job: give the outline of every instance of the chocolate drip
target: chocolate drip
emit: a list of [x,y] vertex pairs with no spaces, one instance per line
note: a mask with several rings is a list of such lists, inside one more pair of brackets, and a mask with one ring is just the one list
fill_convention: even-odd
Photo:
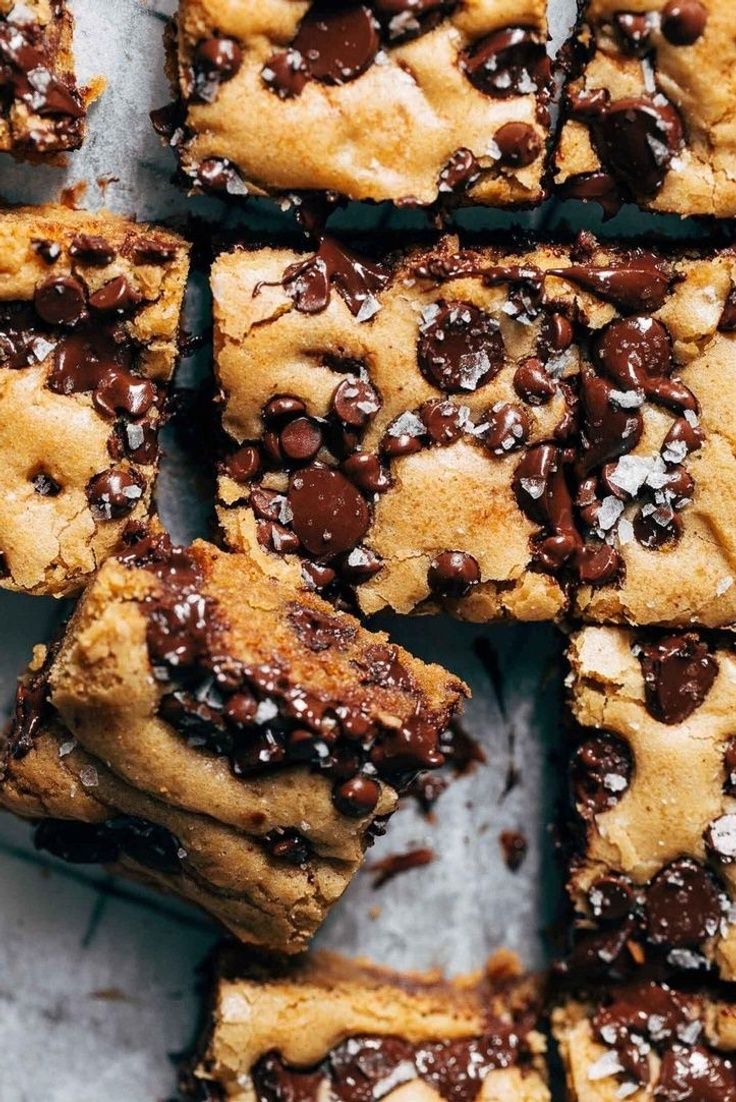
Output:
[[381,291],[388,281],[389,273],[384,267],[360,257],[332,238],[323,237],[315,254],[309,258],[291,265],[284,272],[281,283],[292,299],[296,308],[302,312],[310,314],[322,312],[330,302],[331,290],[335,288],[353,315],[361,321],[368,320],[379,307],[375,295]]
[[598,266],[578,264],[562,268],[549,269],[547,274],[556,275],[579,286],[613,304],[624,313],[653,312],[660,309],[664,303],[674,279],[656,256],[643,250],[637,250],[628,257],[614,259],[607,264]]

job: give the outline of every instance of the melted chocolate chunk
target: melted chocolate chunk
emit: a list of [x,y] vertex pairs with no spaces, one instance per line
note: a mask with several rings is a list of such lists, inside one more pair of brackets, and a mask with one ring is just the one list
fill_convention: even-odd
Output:
[[285,270],[281,283],[299,311],[310,314],[322,312],[330,302],[331,290],[335,288],[354,316],[360,321],[368,321],[379,308],[379,303],[375,297],[388,282],[389,274],[385,268],[356,255],[332,238],[323,237],[315,254],[307,259],[291,265]]
[[516,370],[513,382],[514,388],[519,397],[529,404],[535,406],[544,405],[550,402],[558,390],[553,378],[548,374],[542,361],[534,356],[523,361]]
[[635,900],[633,887],[629,879],[621,874],[613,873],[597,879],[591,886],[588,893],[588,899],[591,911],[594,917],[602,923],[619,922],[627,917],[632,910]]
[[263,842],[270,854],[275,858],[297,866],[302,866],[308,863],[312,853],[312,848],[308,840],[298,831],[292,828],[276,828],[263,837]]
[[136,506],[143,496],[147,482],[142,474],[134,468],[125,468],[121,467],[102,472],[91,479],[87,486],[86,496],[93,513],[98,519],[107,520],[119,519],[129,514]]
[[370,421],[381,408],[381,400],[373,386],[365,380],[359,379],[346,379],[338,385],[332,400],[332,407],[335,413],[344,424],[356,428],[362,428]]
[[472,555],[459,551],[444,551],[431,562],[428,572],[428,584],[431,591],[439,596],[458,599],[465,597],[481,580],[481,574],[478,562]]
[[308,552],[318,558],[335,556],[354,548],[364,536],[370,524],[370,514],[367,504],[353,484],[338,471],[330,468],[314,465],[293,475],[290,482],[287,498],[292,514],[294,531]]
[[549,274],[557,275],[612,303],[623,313],[655,312],[661,308],[666,299],[674,277],[664,268],[660,259],[643,250],[637,250],[628,257],[617,258],[606,265],[597,266],[578,264],[562,269],[550,269]]
[[483,419],[484,428],[481,437],[487,450],[498,456],[503,456],[524,446],[531,432],[530,422],[525,410],[509,403],[499,402],[486,412]]
[[316,0],[308,10],[290,46],[287,50],[272,57],[262,71],[263,82],[281,97],[286,98],[300,94],[308,80],[312,80],[330,85],[344,84],[357,78],[371,65],[380,47],[379,25],[368,5],[356,3],[343,4],[332,0]]
[[575,524],[572,498],[568,487],[561,449],[549,444],[541,444],[529,449],[516,468],[513,479],[513,488],[520,510],[533,522],[543,527],[544,531],[533,545],[534,560],[542,569],[555,573],[581,549],[582,541]]
[[616,390],[610,383],[584,368],[581,377],[581,392],[583,416],[582,435],[582,454],[579,467],[583,475],[631,450],[640,440],[643,429],[643,420],[640,411],[618,407],[612,397]]
[[696,1045],[689,1049],[671,1049],[664,1054],[660,1068],[655,1097],[663,1102],[680,1102],[684,1099],[691,1099],[700,1102],[736,1102],[736,1066],[732,1058],[701,1045]]
[[417,353],[419,366],[426,379],[437,387],[449,393],[474,391],[497,375],[503,365],[505,352],[503,340],[496,319],[472,303],[453,301],[441,301],[426,311],[421,325]]
[[194,98],[201,102],[209,103],[214,101],[221,84],[232,79],[241,68],[243,54],[240,46],[233,38],[212,36],[199,42],[194,53],[193,72]]
[[447,14],[451,13],[457,6],[457,0],[371,0],[371,5],[382,24],[391,45],[412,39],[432,29]]
[[691,46],[704,34],[708,18],[708,11],[700,0],[669,0],[662,12],[662,32],[667,40],[675,46]]
[[203,160],[197,167],[194,183],[205,192],[216,195],[247,196],[248,189],[237,166],[225,158],[211,157]]
[[18,370],[44,361],[54,347],[55,339],[39,326],[37,317],[31,308],[25,304],[10,303],[0,306],[0,366]]
[[114,278],[92,294],[89,299],[89,304],[91,308],[101,313],[115,313],[122,314],[130,311],[140,304],[141,296],[129,283],[125,276],[121,275]]
[[69,254],[84,265],[104,267],[112,263],[116,255],[115,250],[106,239],[100,236],[81,233],[74,236],[69,248]]
[[275,1052],[263,1056],[252,1072],[258,1102],[317,1102],[327,1083],[331,1095],[340,1102],[374,1102],[393,1086],[416,1079],[424,1081],[448,1102],[474,1102],[488,1071],[517,1065],[521,1061],[525,1035],[529,1027],[522,1021],[514,1023],[490,1019],[482,1036],[450,1041],[434,1041],[415,1044],[397,1037],[351,1037],[334,1047],[317,1068],[299,1069],[291,1067]]
[[483,93],[500,98],[506,98],[545,90],[550,80],[550,62],[543,43],[539,41],[531,31],[522,27],[512,27],[497,31],[466,49],[460,54],[460,67],[472,84]]
[[586,816],[599,814],[614,806],[622,797],[630,784],[633,768],[631,752],[626,743],[610,733],[602,732],[587,739],[577,748],[572,762],[571,777],[574,797],[581,815]]
[[682,723],[699,708],[712,688],[718,672],[718,662],[705,643],[693,632],[664,637],[654,642],[641,644],[637,650],[643,673],[647,710],[660,722],[672,725]]
[[619,212],[623,203],[616,181],[610,173],[599,171],[572,175],[562,183],[559,189],[560,199],[576,199],[584,201],[595,201],[600,205],[605,220],[612,218]]
[[296,606],[289,612],[289,620],[301,642],[312,652],[318,653],[331,649],[343,649],[356,638],[356,629],[342,617],[334,616],[303,606]]
[[661,189],[672,161],[682,147],[684,139],[682,121],[676,108],[661,94],[651,97],[632,97],[611,101],[603,97],[594,101],[589,94],[583,101],[577,100],[578,114],[583,115],[588,123],[593,142],[605,168],[630,195],[651,198]]
[[653,944],[670,948],[694,947],[718,933],[723,913],[724,898],[713,875],[699,863],[689,858],[682,858],[673,862],[654,877],[646,890],[645,911],[648,938]]

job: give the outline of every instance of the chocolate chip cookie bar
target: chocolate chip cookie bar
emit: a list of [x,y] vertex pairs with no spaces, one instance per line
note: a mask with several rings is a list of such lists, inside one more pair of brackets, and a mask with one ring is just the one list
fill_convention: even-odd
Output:
[[571,606],[586,620],[719,625],[735,623],[736,461],[730,411],[736,392],[736,254],[728,251],[705,257],[668,257],[638,248],[614,248],[583,234],[573,247],[545,245],[530,251],[463,248],[450,237],[433,249],[374,260],[326,236],[312,256],[274,248],[222,254],[213,267],[215,348],[226,438],[219,483],[219,518],[229,545],[248,548],[273,574],[298,581],[301,575],[325,594],[352,593],[364,612],[448,610],[468,619],[552,620]]
[[0,803],[24,817],[40,820],[36,844],[72,861],[103,861],[201,905],[242,939],[289,953],[302,949],[361,864],[364,850],[392,812],[398,792],[421,771],[443,764],[439,740],[466,694],[465,685],[440,668],[424,664],[313,595],[287,588],[264,576],[252,561],[199,542],[190,549],[175,548],[161,532],[144,533],[130,526],[124,551],[108,559],[86,592],[58,649],[20,685],[15,721],[9,737]]
[[713,970],[729,981],[736,979],[736,750],[733,721],[736,700],[736,655],[731,640],[715,640],[695,631],[644,634],[617,627],[589,627],[573,636],[570,647],[572,710],[578,728],[571,775],[576,812],[569,890],[580,923],[570,967],[592,974],[609,971],[624,975],[656,961],[670,969]]
[[550,63],[546,53],[547,29],[546,0],[465,0],[369,0],[344,4],[328,0],[273,0],[255,5],[227,3],[223,0],[182,0],[172,40],[179,105],[168,114],[169,131],[185,179],[192,187],[227,195],[270,194],[328,192],[351,198],[424,206],[447,200],[503,206],[537,204],[543,197],[549,123]]
[[21,158],[35,159],[79,148],[85,136],[87,105],[102,89],[101,81],[89,88],[79,88],[75,77],[72,44],[74,22],[65,0],[0,0],[0,150],[8,151]]
[[166,389],[178,357],[180,317],[188,268],[188,244],[177,235],[106,213],[96,214],[51,207],[10,209],[0,214],[0,560],[0,587],[35,594],[67,595],[80,589],[102,559],[118,545],[124,524],[147,515],[158,459],[157,435]]
[[597,200],[608,214],[614,214],[622,202],[634,202],[649,210],[726,217],[736,216],[736,145],[733,134],[736,123],[736,45],[733,0],[587,0],[573,55],[573,78],[567,88],[564,106],[564,123],[556,156],[556,177],[563,196]]
[[637,1102],[655,1099],[700,1102],[736,1102],[736,1005],[730,992],[710,993],[703,990],[679,990],[670,984],[649,979],[604,991],[592,991],[589,997],[571,999],[554,1013],[553,1024],[566,1070],[569,1102],[616,1102],[625,1098]]
[[399,974],[362,962],[351,962],[333,954],[319,953],[279,971],[226,959],[214,990],[211,1024],[208,1028],[202,1057],[188,1084],[190,1096],[230,1102],[281,1102],[296,1098],[309,1102],[330,1096],[345,1102],[374,1098],[411,1102],[439,1102],[442,1098],[462,1102],[546,1102],[550,1098],[542,1065],[545,1039],[535,1028],[539,1012],[538,994],[532,982],[519,977],[509,954],[500,954],[490,962],[486,973],[445,982],[439,975]]

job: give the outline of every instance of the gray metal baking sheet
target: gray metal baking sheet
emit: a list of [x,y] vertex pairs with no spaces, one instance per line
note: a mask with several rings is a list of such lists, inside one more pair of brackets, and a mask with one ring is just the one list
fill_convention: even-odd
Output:
[[[426,821],[411,803],[400,810],[369,856],[369,861],[416,846],[430,846],[437,854],[434,863],[406,873],[376,891],[370,869],[359,875],[319,935],[319,943],[402,967],[441,966],[452,973],[473,969],[500,945],[516,949],[527,966],[542,966],[549,950],[545,932],[554,916],[560,892],[551,834],[561,777],[559,709],[562,633],[543,625],[477,627],[440,618],[414,621],[382,616],[380,625],[424,658],[441,661],[470,682],[474,694],[464,725],[486,750],[487,763],[452,783],[437,803],[435,822]],[[0,1102],[162,1102],[173,1094],[175,1077],[170,1056],[190,1043],[197,1014],[196,967],[218,935],[214,926],[193,909],[83,867],[67,867],[34,851],[28,826],[1,815],[0,834]],[[162,30],[175,0],[71,0],[77,20],[77,55],[82,76],[104,72],[109,88],[92,112],[89,141],[65,169],[21,166],[4,156],[0,162],[0,195],[11,201],[37,203],[57,198],[63,188],[85,181],[84,206],[105,206],[144,218],[180,218],[194,212],[220,226],[241,218],[214,201],[189,201],[170,181],[174,161],[152,132],[147,113],[169,99],[163,75]],[[46,638],[65,611],[57,601],[0,594],[0,720],[33,644]],[[159,494],[160,511],[175,537],[183,541],[207,532],[207,505],[200,500],[195,472],[169,435]],[[492,212],[461,213],[460,223],[491,228],[512,224],[551,230],[562,223],[599,228],[597,211],[548,205],[539,213],[510,216]],[[655,229],[688,236],[700,231],[691,224],[625,211],[606,228],[607,234]],[[529,841],[528,856],[517,873],[506,868],[498,841],[502,830],[522,830]],[[385,225],[386,211],[352,208],[338,216],[342,227]],[[552,0],[555,41],[561,41],[574,19],[574,0]],[[244,215],[265,234],[289,221],[263,203]],[[206,324],[206,293],[195,284],[189,302],[189,328],[195,332]],[[208,369],[206,352],[182,364],[178,382],[186,384]],[[500,677],[492,677],[478,655],[478,638],[495,652]],[[420,216],[390,216],[392,226],[421,226]],[[504,795],[510,763],[519,771],[519,782]]]

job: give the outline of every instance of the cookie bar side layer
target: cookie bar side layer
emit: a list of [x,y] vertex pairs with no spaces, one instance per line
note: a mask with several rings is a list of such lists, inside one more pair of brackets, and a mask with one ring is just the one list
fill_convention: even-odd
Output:
[[[361,863],[363,852],[394,809],[397,792],[420,771],[443,763],[439,739],[465,696],[466,686],[438,667],[423,664],[313,596],[278,585],[243,556],[228,555],[202,543],[188,550],[173,548],[163,534],[136,535],[128,531],[129,550],[108,560],[80,603],[59,650],[20,687],[1,801],[27,818],[46,818],[39,844],[73,860],[104,860],[121,864],[136,875],[200,903],[244,939],[291,953],[303,948]],[[147,831],[169,838],[161,865],[145,841]]]
[[621,6],[616,0],[591,0],[585,5],[574,54],[573,78],[567,88],[563,108],[564,123],[556,153],[556,180],[564,196],[598,201],[610,215],[624,202],[633,201],[650,210],[724,217],[736,215],[736,38],[731,0],[643,0]]
[[74,21],[65,0],[30,0],[22,4],[4,4],[0,17],[0,79],[4,88],[3,104],[0,110],[0,149],[31,160],[51,157],[80,147],[85,136],[87,107],[99,92],[102,81],[96,80],[92,88],[79,88],[75,77],[72,45]]
[[462,4],[447,0],[420,6],[408,0],[368,0],[345,11],[320,2],[271,0],[256,7],[209,0],[183,0],[172,40],[180,106],[170,117],[170,131],[185,179],[195,188],[235,195],[312,191],[336,193],[353,199],[392,200],[421,206],[444,200],[505,206],[537,204],[543,197],[549,118],[550,64],[546,54],[547,28],[546,0],[469,0]]
[[721,626],[736,621],[736,587],[731,587],[736,523],[736,460],[728,406],[736,391],[736,346],[731,319],[736,259],[728,251],[704,257],[668,257],[638,248],[606,246],[585,235],[574,246],[544,245],[529,251],[462,248],[450,237],[434,249],[375,261],[327,237],[312,256],[281,250],[238,251],[221,256],[214,266],[215,353],[226,437],[219,484],[219,517],[229,545],[248,548],[274,575],[297,578],[300,572],[326,595],[353,592],[363,610],[432,611],[440,607],[474,620],[556,618],[571,601],[584,619]]
[[570,648],[572,709],[578,732],[572,767],[572,789],[578,818],[571,858],[569,888],[580,926],[570,961],[571,971],[628,975],[655,961],[671,970],[712,970],[728,981],[736,978],[736,881],[734,877],[736,822],[733,775],[734,763],[733,712],[736,701],[736,660],[730,640],[716,641],[696,632],[643,634],[612,627],[587,628],[573,637]]
[[65,595],[79,590],[100,562],[117,546],[126,521],[147,516],[158,463],[157,437],[168,383],[177,361],[181,312],[188,269],[188,245],[180,236],[107,213],[91,214],[59,207],[9,209],[0,214],[0,482],[0,587],[31,593]]
[[499,962],[500,975],[466,977],[450,983],[435,975],[402,974],[320,952],[285,970],[273,971],[230,961],[216,983],[205,1051],[193,1078],[195,1083],[210,1085],[221,1098],[240,1102],[289,1097],[298,1088],[300,1097],[317,1100],[329,1088],[343,1098],[354,1097],[350,1085],[359,1068],[372,1084],[383,1083],[388,1097],[429,1102],[444,1097],[492,1102],[545,1102],[549,1098],[542,1063],[544,1039],[535,1029],[539,1010],[537,993],[531,982],[504,974],[504,965]]
[[736,1099],[736,1006],[732,992],[694,988],[681,990],[669,983],[651,979],[624,986],[600,989],[567,1000],[553,1013],[553,1027],[565,1068],[570,1102],[615,1102],[622,1098],[643,1102],[652,1098],[699,1098],[730,1102]]

